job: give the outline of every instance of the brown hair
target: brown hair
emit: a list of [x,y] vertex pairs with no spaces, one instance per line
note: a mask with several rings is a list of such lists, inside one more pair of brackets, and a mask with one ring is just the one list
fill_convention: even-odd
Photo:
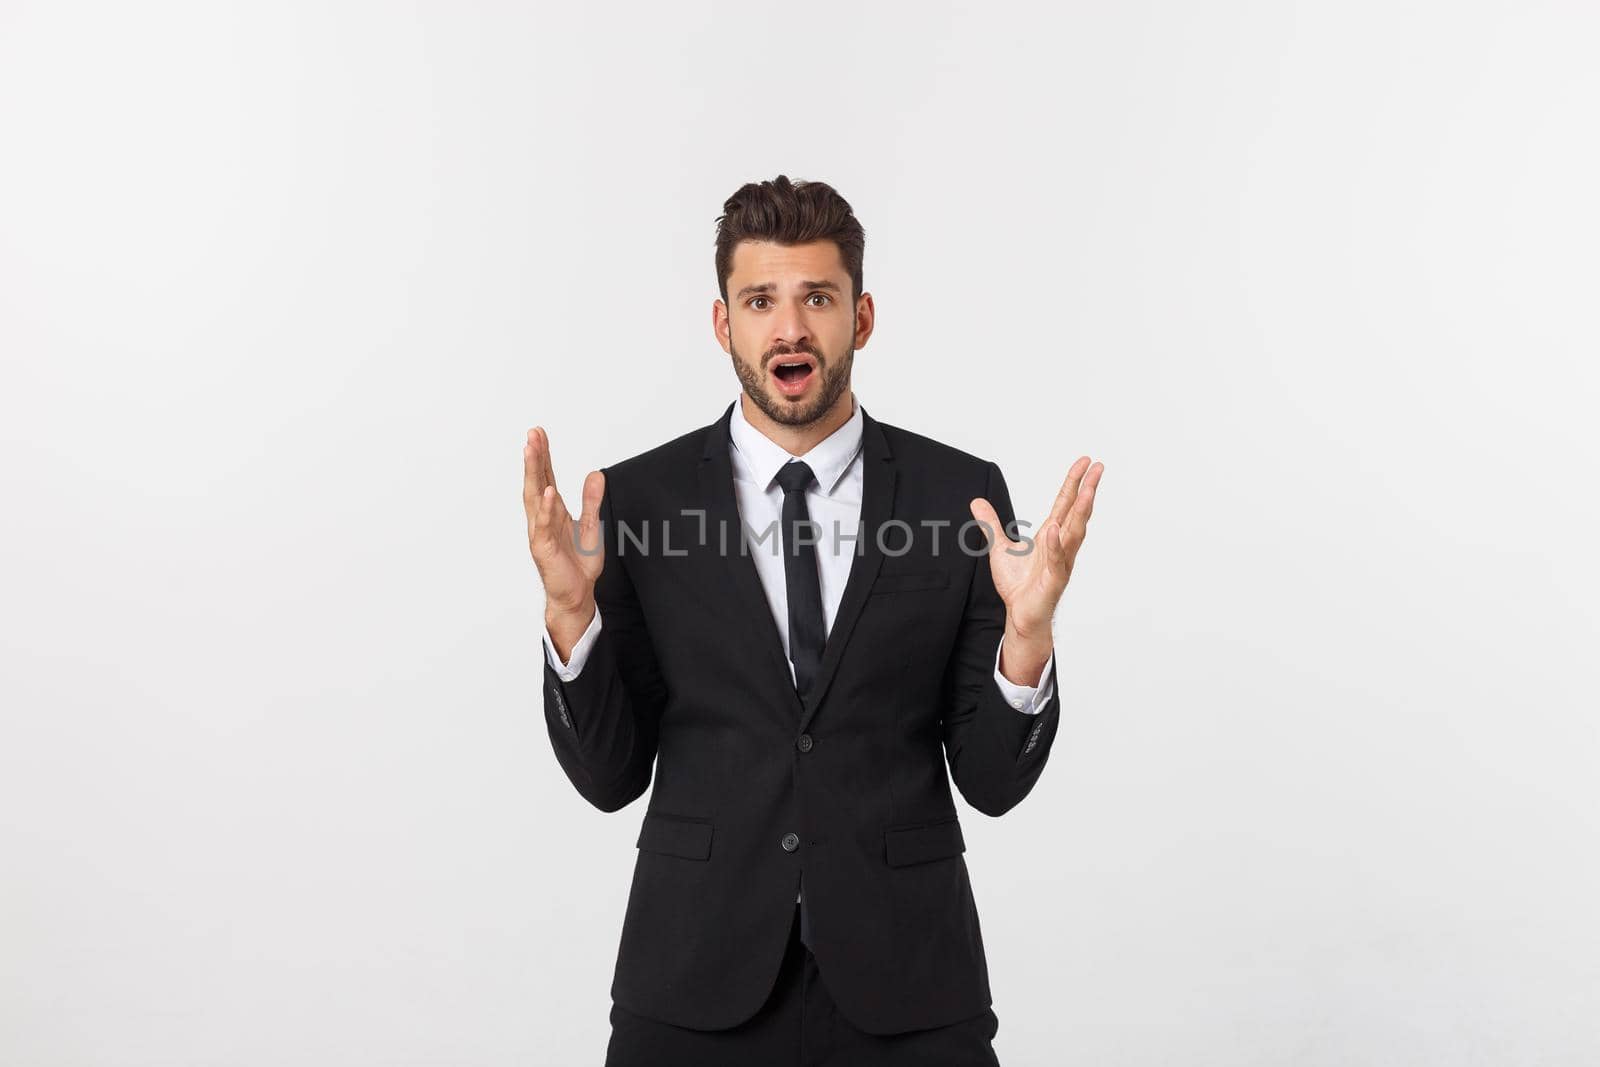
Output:
[[836,242],[844,268],[852,281],[852,304],[863,293],[862,266],[864,251],[864,231],[846,200],[826,182],[801,180],[796,182],[781,174],[772,180],[744,185],[724,202],[724,213],[717,220],[715,264],[722,300],[728,300],[727,283],[731,271],[734,249],[741,240],[764,240],[790,246],[827,238]]

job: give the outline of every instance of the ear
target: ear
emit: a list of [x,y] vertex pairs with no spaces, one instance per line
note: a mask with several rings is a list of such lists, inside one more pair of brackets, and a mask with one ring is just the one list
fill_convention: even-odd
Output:
[[713,330],[716,338],[726,354],[731,355],[730,326],[727,305],[719,298],[713,302],[712,310]]
[[864,348],[873,331],[875,323],[875,306],[870,292],[863,292],[857,303],[855,314],[855,336],[853,347],[858,350]]

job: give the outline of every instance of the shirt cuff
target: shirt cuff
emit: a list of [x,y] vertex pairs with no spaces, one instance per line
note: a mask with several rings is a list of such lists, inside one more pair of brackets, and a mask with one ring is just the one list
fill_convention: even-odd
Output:
[[563,663],[556,654],[547,627],[544,632],[543,639],[547,661],[564,683],[576,680],[596,640],[601,628],[601,615],[597,609],[587,629],[574,645],[568,663]]
[[1048,703],[1054,691],[1053,667],[1054,657],[1053,648],[1041,675],[1042,687],[1019,685],[1008,680],[1000,671],[999,665],[1003,636],[996,652],[994,679],[1008,705],[1020,713],[1034,715],[1039,713]]

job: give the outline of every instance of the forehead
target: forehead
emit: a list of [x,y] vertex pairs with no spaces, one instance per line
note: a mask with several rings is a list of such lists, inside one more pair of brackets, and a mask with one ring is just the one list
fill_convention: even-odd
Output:
[[730,267],[730,288],[735,278],[741,283],[756,282],[777,282],[800,279],[833,279],[848,284],[838,245],[833,241],[824,239],[803,244],[783,245],[767,241],[741,241],[735,246]]

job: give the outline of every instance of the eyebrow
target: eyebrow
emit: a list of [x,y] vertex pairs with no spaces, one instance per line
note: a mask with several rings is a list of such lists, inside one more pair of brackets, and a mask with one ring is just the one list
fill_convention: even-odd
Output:
[[[744,286],[736,295],[736,299],[741,300],[751,295],[776,291],[777,286],[770,282]],[[807,290],[827,290],[836,293],[842,292],[841,287],[830,281],[824,280],[808,281],[800,282],[800,287]]]

